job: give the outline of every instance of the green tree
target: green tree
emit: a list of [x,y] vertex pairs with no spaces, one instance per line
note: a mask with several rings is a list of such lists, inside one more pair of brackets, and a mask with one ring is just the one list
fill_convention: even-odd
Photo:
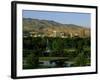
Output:
[[86,65],[88,61],[84,54],[85,53],[79,53],[77,57],[75,58],[74,63],[75,61],[74,65],[77,66],[85,66]]
[[56,38],[52,43],[52,49],[55,50],[62,50],[64,46],[63,45],[63,40],[60,38]]
[[39,67],[38,66],[39,59],[36,55],[35,57],[35,54],[32,53],[29,55],[28,56],[26,59],[27,64],[27,68],[31,69]]

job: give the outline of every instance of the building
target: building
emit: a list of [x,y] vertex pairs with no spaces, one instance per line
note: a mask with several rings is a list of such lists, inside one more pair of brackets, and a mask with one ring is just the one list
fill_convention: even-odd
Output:
[[86,36],[85,33],[85,29],[83,29],[79,32],[81,32],[81,37],[85,37]]

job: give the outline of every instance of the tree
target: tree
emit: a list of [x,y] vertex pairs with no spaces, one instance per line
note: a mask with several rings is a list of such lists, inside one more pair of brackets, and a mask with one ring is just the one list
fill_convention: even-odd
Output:
[[31,53],[30,56],[29,54],[27,58],[26,56],[27,68],[31,69],[36,68],[38,67],[39,59],[40,58],[36,57],[34,53]]
[[52,49],[55,50],[62,50],[64,46],[63,45],[63,40],[60,38],[56,38],[52,43]]
[[74,66],[85,66],[86,65],[88,61],[84,54],[85,53],[79,53],[77,57],[75,58],[74,63],[75,61]]

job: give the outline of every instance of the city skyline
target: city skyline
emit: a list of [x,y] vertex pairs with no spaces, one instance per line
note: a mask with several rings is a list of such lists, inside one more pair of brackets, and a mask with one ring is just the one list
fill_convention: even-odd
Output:
[[73,24],[85,27],[90,28],[91,24],[91,15],[88,13],[79,13],[65,12],[58,12],[44,11],[37,11],[23,10],[23,15],[22,13],[23,18],[29,18],[43,20],[49,20],[64,24]]

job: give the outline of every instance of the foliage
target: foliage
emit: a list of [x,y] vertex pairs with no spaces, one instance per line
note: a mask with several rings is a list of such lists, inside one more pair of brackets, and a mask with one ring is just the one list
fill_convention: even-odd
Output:
[[[91,63],[90,58],[91,54],[90,45],[90,38],[81,38],[77,37],[73,38],[63,38],[55,37],[57,38],[49,37],[43,37],[45,38],[39,37],[26,37],[28,38],[24,38],[23,41],[23,59],[26,60],[27,64],[28,65],[23,67],[26,69],[40,68],[39,67],[39,60],[41,56],[41,58],[44,57],[48,60],[50,60],[50,57],[52,57],[52,59],[56,57],[59,59],[61,59],[58,57],[66,57],[67,59],[67,61],[72,61],[73,63],[74,64],[70,66],[85,66],[90,65],[90,61]],[[46,57],[44,53],[45,52],[47,45],[47,39],[48,41],[48,47],[50,50],[50,51]],[[58,63],[56,63],[58,67],[64,66],[63,65],[66,60],[63,61],[58,61]]]
[[39,63],[38,59],[39,60],[37,56],[36,57],[33,53],[31,54],[30,54],[27,56],[25,60],[26,60],[27,68],[34,69],[32,68],[37,68],[38,66],[38,61]]
[[75,64],[73,65],[78,66],[86,66],[88,62],[88,57],[87,59],[83,52],[79,54],[78,55],[75,59],[74,62],[75,60]]

